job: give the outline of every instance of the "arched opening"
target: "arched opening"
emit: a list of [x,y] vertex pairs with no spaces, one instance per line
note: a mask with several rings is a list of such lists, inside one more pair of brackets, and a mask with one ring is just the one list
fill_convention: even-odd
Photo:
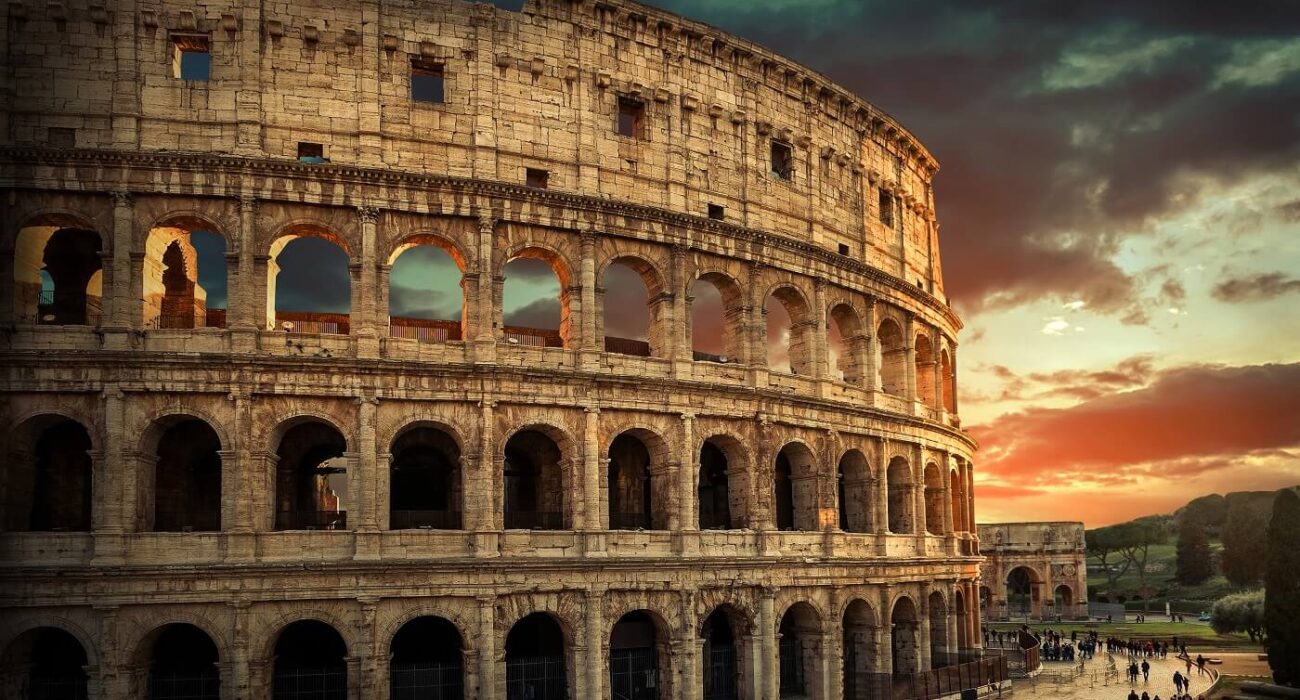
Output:
[[1054,604],[1057,614],[1070,615],[1073,613],[1074,598],[1072,588],[1066,584],[1062,584],[1057,586],[1054,592]]
[[619,257],[605,267],[602,289],[600,293],[603,311],[604,347],[607,352],[637,356],[661,356],[664,338],[663,317],[667,309],[667,300],[660,275],[648,262],[636,257]]
[[446,619],[435,616],[422,616],[411,620],[404,624],[393,637],[389,652],[390,699],[395,700],[462,700],[464,695],[463,640],[455,625]]
[[428,426],[416,426],[402,432],[392,443],[389,492],[390,496],[390,529],[438,529],[453,530],[462,528],[462,487],[459,446],[453,437],[441,429]]
[[767,367],[773,371],[808,376],[812,373],[811,360],[812,334],[815,325],[810,316],[809,308],[803,296],[794,287],[782,286],[773,291],[764,302],[767,332]]
[[992,591],[989,586],[981,585],[979,588],[979,600],[980,608],[990,615],[994,612],[992,608]]
[[744,486],[737,482],[741,476],[739,461],[734,463],[729,454],[735,454],[739,448],[738,443],[733,439],[721,436],[716,436],[703,441],[700,453],[700,469],[697,490],[697,499],[699,511],[699,529],[704,530],[738,529],[743,527],[743,502],[741,502]]
[[545,249],[528,248],[521,251],[508,261],[503,270],[504,279],[501,309],[505,341],[509,344],[537,347],[570,347],[572,339],[570,309],[570,282],[568,269],[558,255]]
[[941,535],[945,533],[944,502],[945,504],[944,481],[942,473],[936,463],[930,462],[926,464],[924,472],[925,490],[924,494],[926,525],[926,531],[930,534]]
[[907,395],[907,352],[903,334],[898,324],[894,320],[886,318],[880,322],[877,332],[879,358],[877,364],[879,368],[881,391],[887,394],[903,397]]
[[662,697],[659,666],[659,658],[667,658],[667,650],[661,637],[656,619],[647,611],[635,611],[623,615],[614,626],[609,643],[609,683],[611,696],[620,700],[657,700]]
[[739,700],[739,690],[741,686],[741,669],[738,663],[737,639],[731,617],[726,609],[719,607],[712,611],[706,618],[702,626],[701,635],[703,642],[703,676],[701,680],[703,688],[703,700]]
[[92,442],[86,428],[76,421],[55,415],[44,415],[29,419],[16,431],[15,450],[8,455],[4,467],[5,529],[11,531],[90,531],[92,521]]
[[955,591],[954,604],[957,620],[956,636],[957,646],[959,651],[968,649],[971,647],[968,635],[968,627],[970,623],[969,612],[966,602],[966,597],[960,588]]
[[958,663],[954,650],[950,648],[948,639],[949,625],[948,606],[942,594],[935,590],[929,595],[928,602],[929,607],[930,645],[931,669],[940,668]]
[[739,286],[733,279],[719,273],[705,273],[692,283],[688,299],[691,314],[690,341],[694,360],[724,363],[742,361],[744,357],[744,322],[743,295]]
[[39,627],[20,634],[10,645],[5,654],[0,682],[0,696],[16,698],[85,700],[88,696],[87,654],[81,643],[69,632],[54,627]]
[[566,661],[567,645],[561,627],[551,615],[539,612],[527,615],[514,624],[508,633],[505,646],[506,672],[506,700],[568,700],[568,688]]
[[809,604],[800,602],[791,606],[782,617],[779,627],[778,655],[779,693],[780,698],[806,698],[821,697],[818,669],[820,654],[820,621],[816,612]]
[[324,334],[350,334],[351,290],[351,276],[349,268],[350,251],[342,239],[327,231],[313,227],[298,227],[272,244],[268,264],[268,328],[297,333]]
[[163,431],[157,442],[153,504],[153,530],[159,532],[215,531],[221,528],[222,478],[221,443],[216,431],[203,420],[185,417],[174,417]]
[[891,459],[887,472],[888,504],[888,524],[890,532],[896,534],[914,534],[914,500],[912,496],[912,483],[911,468],[905,458],[899,456]]
[[1041,596],[1040,589],[1042,581],[1038,574],[1032,568],[1021,566],[1012,569],[1008,574],[1006,581],[1006,600],[1008,613],[1013,616],[1027,617],[1035,613]]
[[389,336],[410,339],[425,343],[438,343],[463,340],[465,336],[465,297],[463,288],[465,264],[458,250],[449,242],[439,237],[425,234],[408,239],[394,251],[389,260],[388,290]]
[[965,520],[964,505],[964,491],[961,477],[957,469],[951,469],[949,476],[949,492],[951,503],[951,510],[954,522],[952,530],[956,532],[966,532],[968,528]]
[[936,359],[931,338],[922,332],[915,337],[916,389],[916,396],[917,400],[932,406],[939,405],[936,393],[937,387],[937,376]]
[[280,530],[347,530],[347,510],[348,488],[347,461],[343,456],[347,446],[346,440],[336,428],[323,422],[310,420],[291,426],[283,435],[277,449],[276,476],[276,512],[275,529]]
[[828,358],[830,375],[834,378],[853,385],[863,384],[862,347],[865,342],[862,324],[856,312],[847,304],[838,304],[831,309],[829,316],[830,321],[828,331]]
[[102,306],[102,243],[99,234],[84,223],[67,216],[53,215],[36,219],[20,229],[15,240],[14,261],[14,308],[17,318],[24,323],[55,325],[99,325]]
[[838,484],[840,529],[846,532],[866,533],[871,531],[872,525],[871,505],[872,501],[870,468],[864,455],[859,450],[851,449],[841,457],[838,467]]
[[873,697],[873,669],[879,652],[876,647],[875,634],[877,625],[874,612],[868,603],[857,598],[846,607],[843,619],[842,641],[843,659],[842,667],[843,679],[843,700],[863,700]]
[[341,635],[331,625],[315,620],[299,620],[282,629],[274,648],[273,669],[273,700],[347,700],[347,645]]
[[220,679],[218,650],[210,635],[190,623],[167,624],[153,633],[149,659],[148,676],[148,700],[217,700],[220,696]]
[[773,487],[776,527],[780,530],[792,530],[813,531],[819,528],[818,514],[816,469],[811,451],[802,443],[789,443],[776,456]]
[[942,397],[942,407],[949,413],[956,413],[956,402],[955,369],[950,352],[945,348],[940,352],[940,377]]
[[910,674],[920,671],[918,640],[919,619],[915,605],[911,598],[904,596],[895,602],[891,615],[891,627],[892,673],[897,674]]
[[[628,431],[617,436],[609,446],[607,481],[609,528],[617,530],[667,529],[667,504],[664,497],[669,487],[666,474],[655,475],[651,465],[657,461],[642,437],[652,440],[653,436],[644,431]],[[666,449],[659,440],[653,439],[662,460]]]
[[221,235],[206,228],[205,222],[184,217],[163,222],[151,229],[147,237],[143,262],[143,323],[145,328],[186,329],[226,326],[227,304],[227,268],[225,256],[225,240]]
[[507,442],[505,449],[504,472],[504,522],[507,529],[559,530],[569,527],[567,509],[566,484],[561,451],[555,440],[539,429],[526,429],[516,433]]

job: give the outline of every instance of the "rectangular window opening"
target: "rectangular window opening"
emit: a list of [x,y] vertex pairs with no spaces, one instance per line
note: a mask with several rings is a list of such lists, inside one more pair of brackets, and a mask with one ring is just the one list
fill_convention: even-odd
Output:
[[47,130],[47,143],[51,148],[66,149],[71,149],[76,148],[75,129],[62,127],[49,127]]
[[618,110],[617,131],[621,135],[639,139],[643,137],[644,129],[645,105],[642,101],[626,97],[620,97],[618,101]]
[[525,183],[527,187],[542,189],[548,188],[549,171],[542,169],[530,168],[526,168],[526,172]]
[[709,203],[708,206],[708,217],[717,220],[725,220],[725,208],[721,205]]
[[209,81],[211,72],[211,62],[210,43],[208,37],[199,35],[173,35],[173,69],[174,77],[187,81]]
[[892,195],[888,192],[884,190],[880,190],[879,195],[879,217],[881,222],[887,227],[893,227],[893,202]]
[[319,143],[307,142],[298,142],[297,149],[297,157],[300,162],[309,163],[323,163],[328,161],[324,156],[323,145]]
[[792,149],[789,144],[773,140],[771,144],[771,169],[773,176],[786,181],[793,180],[794,168]]
[[441,103],[445,102],[444,83],[444,65],[420,59],[411,59],[411,97],[413,101],[427,103]]
[[840,255],[847,256],[850,254],[850,248],[848,244],[840,243],[838,246],[838,251]]

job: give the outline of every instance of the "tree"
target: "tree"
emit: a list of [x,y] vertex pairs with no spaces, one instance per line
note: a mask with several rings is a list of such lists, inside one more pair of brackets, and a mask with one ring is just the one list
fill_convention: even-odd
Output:
[[[1113,589],[1118,579],[1128,572],[1129,564],[1119,553],[1123,543],[1118,526],[1109,526],[1085,532],[1086,551],[1089,556],[1095,558],[1099,563],[1108,582],[1108,589]],[[1112,565],[1111,560],[1113,556],[1123,563],[1121,568],[1118,562]]]
[[1228,509],[1222,536],[1223,547],[1222,562],[1223,573],[1229,582],[1237,586],[1246,586],[1261,583],[1266,567],[1265,544],[1265,533],[1269,517],[1269,506],[1261,506],[1260,500],[1254,492],[1230,494]]
[[1260,590],[1227,595],[1215,602],[1212,611],[1211,627],[1220,634],[1239,632],[1246,632],[1253,641],[1263,640],[1265,633],[1265,592]]
[[1142,518],[1116,527],[1121,528],[1120,541],[1122,545],[1119,551],[1120,555],[1131,563],[1137,570],[1141,587],[1146,589],[1147,583],[1146,579],[1149,549],[1151,545],[1164,543],[1168,536],[1162,523],[1154,519]]
[[1300,574],[1300,508],[1300,489],[1282,489],[1275,498],[1267,536],[1268,565],[1266,577],[1264,610],[1268,641],[1266,646],[1274,680],[1282,684],[1300,686]]
[[1194,585],[1203,582],[1213,574],[1213,570],[1205,522],[1199,514],[1188,512],[1183,515],[1180,524],[1176,555],[1176,578],[1178,582],[1187,585]]

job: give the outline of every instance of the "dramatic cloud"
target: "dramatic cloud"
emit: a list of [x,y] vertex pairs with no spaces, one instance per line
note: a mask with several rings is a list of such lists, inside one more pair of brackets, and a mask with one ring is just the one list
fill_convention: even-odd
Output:
[[1085,401],[1143,386],[1151,379],[1154,373],[1152,356],[1141,355],[1125,359],[1110,369],[1096,370],[1060,370],[1052,372],[1033,372],[1021,375],[1002,365],[978,366],[974,371],[991,374],[1001,382],[1001,390],[996,397],[975,397],[975,400],[1014,401],[1037,401],[1047,399],[1068,399],[1076,401]]
[[351,301],[351,286],[347,254],[336,245],[322,238],[304,237],[288,242],[276,260],[280,268],[276,280],[275,309],[283,311],[349,313]]
[[558,329],[561,316],[561,308],[559,300],[554,298],[547,298],[534,301],[514,310],[504,314],[504,321],[506,325],[545,329]]
[[1214,286],[1212,293],[1215,298],[1225,302],[1236,303],[1269,300],[1290,293],[1300,292],[1300,280],[1284,272],[1273,272],[1248,278],[1233,277],[1223,280]]

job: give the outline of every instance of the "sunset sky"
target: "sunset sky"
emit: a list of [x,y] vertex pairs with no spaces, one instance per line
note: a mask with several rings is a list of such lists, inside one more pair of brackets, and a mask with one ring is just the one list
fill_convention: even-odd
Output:
[[[935,182],[947,292],[967,325],[959,339],[959,401],[964,424],[977,439],[977,510],[980,521],[1082,519],[1091,527],[1171,510],[1202,494],[1300,484],[1300,8],[1292,2],[1035,2],[1030,0],[905,2],[839,0],[659,0],[658,5],[744,36],[816,69],[898,118],[936,155],[942,166]],[[300,239],[285,249],[278,289],[286,308],[347,310],[346,259],[322,240]],[[402,256],[393,268],[393,314],[456,318],[460,306],[458,273],[442,252],[422,247]],[[506,323],[555,327],[558,284],[546,265],[523,259],[507,268]],[[630,287],[605,279],[612,330],[637,322],[644,298],[634,274],[625,273]],[[323,283],[332,257],[335,282]],[[699,305],[721,304],[698,292]]]

